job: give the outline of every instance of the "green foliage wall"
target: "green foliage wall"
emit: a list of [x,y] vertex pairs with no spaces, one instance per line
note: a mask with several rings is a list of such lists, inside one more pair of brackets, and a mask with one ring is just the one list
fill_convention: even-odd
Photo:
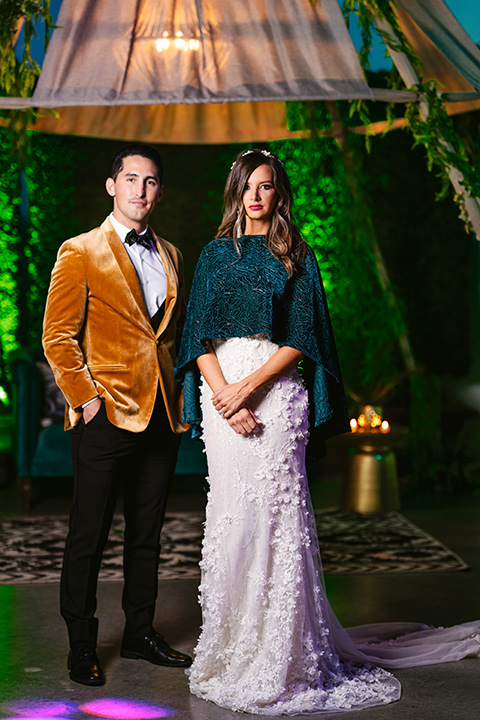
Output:
[[25,280],[27,296],[27,326],[24,340],[28,346],[39,346],[40,337],[44,307],[50,279],[50,273],[54,263],[59,246],[63,241],[79,232],[79,220],[75,211],[75,172],[78,161],[78,152],[61,137],[33,133],[25,170],[28,195],[28,215],[27,240],[25,248],[26,266]]
[[60,243],[67,237],[75,233],[78,226],[78,221],[74,211],[75,186],[74,175],[77,160],[75,152],[62,137],[50,137],[36,133],[32,134],[25,170],[25,180],[28,196],[28,215],[26,224],[21,228],[20,211],[22,190],[18,165],[11,153],[11,135],[6,129],[0,129],[0,157],[2,172],[0,191],[0,384],[8,383],[5,368],[7,355],[21,344],[35,346],[40,344],[43,312],[50,275]]
[[9,133],[0,128],[0,160],[2,168],[0,190],[0,256],[1,260],[0,271],[0,383],[5,381],[5,356],[17,346],[18,316],[19,312],[18,261],[21,239],[20,234],[19,207],[21,196],[21,189],[19,183],[19,172],[17,164],[10,152],[11,140]]
[[351,202],[342,159],[337,143],[328,137],[313,142],[299,141],[286,141],[269,144],[270,148],[285,160],[285,165],[291,181],[295,199],[295,217],[305,239],[313,248],[318,259],[329,303],[346,388],[370,402],[376,385],[389,383],[402,372],[401,361],[397,350],[395,328],[376,273],[374,260],[368,246],[357,241],[352,228]]

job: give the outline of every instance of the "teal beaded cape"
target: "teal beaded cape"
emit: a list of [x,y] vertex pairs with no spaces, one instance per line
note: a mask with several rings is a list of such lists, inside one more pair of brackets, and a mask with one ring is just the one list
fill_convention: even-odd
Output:
[[231,237],[216,239],[205,246],[198,260],[191,291],[175,375],[184,387],[183,421],[192,425],[192,436],[201,435],[200,376],[195,359],[205,353],[206,340],[267,334],[273,342],[280,346],[290,346],[304,353],[300,371],[309,392],[310,429],[320,433],[324,438],[350,430],[345,398],[335,344],[323,286],[315,256],[310,246],[291,279],[282,264],[268,249],[264,235],[245,235],[238,240],[240,255]]

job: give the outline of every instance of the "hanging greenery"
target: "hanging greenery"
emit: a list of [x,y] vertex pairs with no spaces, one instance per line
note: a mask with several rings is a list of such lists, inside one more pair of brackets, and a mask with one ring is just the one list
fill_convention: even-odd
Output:
[[[31,55],[31,41],[36,34],[39,24],[44,23],[44,48],[47,49],[50,33],[54,26],[50,10],[50,0],[1,0],[0,5],[0,95],[15,97],[31,97],[41,71],[40,66]],[[34,123],[39,112],[33,107],[20,110],[9,110],[2,113],[12,134],[12,148],[17,157],[20,168],[24,165],[28,144],[27,127]],[[16,46],[20,37],[20,47]]]
[[[421,117],[418,103],[408,103],[406,110],[406,115],[408,126],[414,137],[414,146],[423,145],[426,151],[428,167],[431,171],[435,166],[442,181],[442,188],[437,197],[442,200],[447,194],[450,186],[448,171],[449,167],[453,167],[460,171],[463,176],[463,185],[468,196],[480,197],[480,173],[476,165],[470,162],[464,147],[454,127],[452,119],[448,115],[443,104],[438,82],[431,80],[413,87],[422,95],[428,110],[426,118]],[[463,203],[465,198],[459,193],[454,197],[460,208],[468,233],[471,229],[465,216]]]
[[[361,32],[362,46],[358,52],[359,58],[364,71],[370,70],[370,59],[375,36],[379,34],[387,45],[393,50],[404,53],[408,58],[418,74],[422,74],[422,63],[406,38],[398,22],[395,7],[394,0],[343,0],[343,12],[347,26],[350,26],[350,14],[353,13],[357,18]],[[376,25],[375,19],[384,20],[391,28],[397,40],[393,42],[390,36],[386,36]],[[391,87],[396,87],[399,80],[397,73],[393,73],[391,79]]]
[[[419,78],[419,82],[407,89],[416,93],[419,100],[406,104],[405,113],[407,127],[414,139],[414,147],[421,144],[426,151],[429,170],[435,169],[442,182],[442,187],[437,199],[445,198],[450,189],[449,171],[452,167],[463,175],[462,183],[465,193],[455,193],[454,200],[457,204],[467,232],[473,229],[465,209],[465,196],[480,197],[480,169],[470,161],[464,146],[456,132],[443,102],[439,83],[433,80],[424,81],[422,64],[398,23],[394,0],[344,0],[343,7],[344,15],[348,26],[352,12],[356,17],[361,30],[362,46],[358,54],[363,68],[366,73],[370,70],[370,59],[374,35],[378,32],[387,47],[406,56]],[[357,113],[363,124],[368,125],[370,121],[370,103],[363,101],[351,101],[350,106],[350,113]],[[397,70],[393,67],[388,77],[388,86],[395,89],[402,84]],[[387,105],[386,110],[386,118],[389,123],[394,119],[392,105]],[[392,31],[385,32],[377,27],[378,20],[383,21]]]

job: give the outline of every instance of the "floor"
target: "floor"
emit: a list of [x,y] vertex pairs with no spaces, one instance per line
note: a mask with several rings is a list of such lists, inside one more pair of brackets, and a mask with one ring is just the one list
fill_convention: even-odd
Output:
[[[0,718],[64,718],[86,720],[90,714],[127,718],[171,717],[180,720],[227,720],[238,715],[191,696],[184,673],[175,669],[156,667],[142,661],[120,659],[119,652],[122,628],[121,584],[116,582],[100,583],[98,616],[100,621],[99,654],[107,679],[105,687],[90,688],[72,683],[66,673],[67,636],[57,610],[58,584],[0,586]],[[388,620],[422,621],[436,625],[450,625],[480,617],[480,495],[461,499],[407,504],[401,509],[409,519],[442,541],[461,556],[471,566],[469,571],[448,574],[337,576],[325,579],[330,600],[344,626]],[[348,713],[364,720],[480,720],[480,665],[478,660],[468,659],[461,662],[400,671],[396,673],[403,686],[403,698],[393,705]],[[190,653],[193,649],[201,621],[197,600],[196,580],[161,582],[157,612],[156,625],[174,647]],[[172,494],[170,508],[187,512],[204,505],[202,480],[179,478]],[[44,485],[31,512],[39,517],[46,514],[68,512],[68,485],[61,490]],[[341,482],[335,477],[323,481],[314,479],[312,493],[317,508],[334,507],[340,499]],[[0,516],[18,513],[14,486],[0,488]],[[142,710],[134,702],[151,704]],[[321,718],[339,717],[328,713]]]

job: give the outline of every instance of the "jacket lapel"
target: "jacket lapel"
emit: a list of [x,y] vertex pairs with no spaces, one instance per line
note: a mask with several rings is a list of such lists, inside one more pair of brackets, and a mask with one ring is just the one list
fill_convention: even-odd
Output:
[[[108,218],[102,224],[101,228],[111,249],[132,299],[137,312],[135,313],[144,328],[146,325],[153,334],[153,330],[136,272],[121,241]],[[167,290],[164,316],[156,333],[157,338],[168,325],[174,311],[178,294],[178,276],[174,263],[161,238],[157,237],[152,231],[153,238],[161,258],[167,279]]]
[[167,293],[165,303],[165,312],[156,334],[156,338],[160,335],[168,325],[172,317],[178,294],[178,275],[174,264],[161,238],[153,234],[155,243],[161,258],[167,278]]
[[121,241],[108,218],[102,224],[101,228],[104,233],[109,246],[114,256],[122,276],[127,291],[131,299],[130,305],[133,313],[143,328],[147,326],[152,333],[153,331],[136,272]]

